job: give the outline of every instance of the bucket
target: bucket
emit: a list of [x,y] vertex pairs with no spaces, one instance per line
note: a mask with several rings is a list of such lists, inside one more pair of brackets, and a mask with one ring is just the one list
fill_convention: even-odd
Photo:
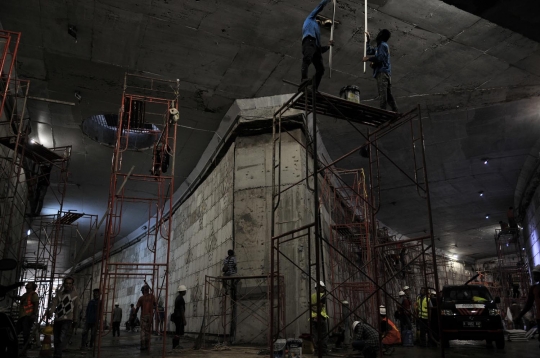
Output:
[[289,354],[290,358],[301,358],[302,356],[302,347],[303,343],[302,339],[296,339],[292,338],[294,339],[287,339],[287,347]]
[[411,330],[403,330],[402,333],[402,342],[404,347],[413,347],[414,345],[414,338],[413,331]]
[[276,358],[286,358],[285,356],[285,352],[287,344],[287,340],[285,339],[277,339],[274,343],[274,348],[273,346],[274,353],[273,357]]
[[360,103],[360,90],[358,86],[353,85],[349,85],[344,87],[340,90],[340,97],[349,101],[356,103]]

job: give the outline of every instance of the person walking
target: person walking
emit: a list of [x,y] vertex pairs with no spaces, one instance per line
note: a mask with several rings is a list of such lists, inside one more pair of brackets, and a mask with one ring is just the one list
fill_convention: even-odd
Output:
[[316,8],[308,15],[303,24],[302,31],[302,53],[303,57],[301,71],[301,83],[307,81],[308,77],[308,68],[312,62],[316,70],[314,88],[318,89],[320,83],[325,71],[322,55],[334,44],[331,40],[328,46],[321,46],[320,29],[316,19],[317,16],[331,0],[322,0]]
[[521,312],[521,308],[519,304],[518,305],[516,301],[512,301],[511,305],[509,309],[513,318],[513,329],[519,329],[523,330],[524,329],[523,320],[521,319],[518,320],[517,317],[518,317],[520,312]]
[[27,346],[31,331],[34,324],[38,320],[39,312],[39,297],[36,292],[37,288],[37,284],[34,282],[28,282],[25,286],[26,292],[21,296],[12,296],[13,299],[20,301],[19,308],[19,317],[16,323],[16,334],[19,335],[22,331],[23,335],[23,343],[25,347]]
[[[311,322],[310,320],[312,336],[316,346],[316,350],[321,350],[323,355],[328,354],[328,348],[327,344],[328,340],[328,326],[327,321],[329,317],[326,310],[326,288],[324,282],[320,281],[315,287],[316,292],[311,295]],[[320,295],[320,304],[321,308],[318,312],[317,301],[317,289]]]
[[388,43],[391,36],[390,30],[382,29],[378,34],[376,38],[376,47],[372,47],[370,44],[370,36],[369,32],[366,32],[367,38],[366,48],[366,53],[368,56],[363,57],[363,62],[371,62],[371,66],[373,69],[373,77],[376,78],[378,91],[380,108],[386,110],[387,103],[394,112],[398,112],[397,105],[392,93],[391,76],[391,70],[390,51]]
[[113,333],[113,337],[115,337],[115,332],[117,337],[120,337],[120,327],[122,319],[122,310],[119,306],[119,302],[115,302],[115,307],[113,310],[112,323]]
[[364,358],[376,358],[379,350],[379,334],[373,327],[368,324],[361,321],[354,321],[352,325],[353,337],[352,346],[354,350],[360,350]]
[[[99,300],[100,290],[97,288],[93,290],[93,299],[88,302],[86,310],[85,323],[82,335],[81,345],[81,349],[85,349],[87,346],[91,348],[93,347],[95,340],[98,323]],[[90,331],[90,342],[88,345],[88,334]]]
[[[536,317],[537,327],[540,327],[540,265],[536,265],[532,270],[533,280],[534,285],[531,286],[529,290],[528,295],[527,301],[524,307],[517,317],[513,320],[521,321],[523,317],[534,305],[536,309]],[[538,339],[540,342],[540,334]]]
[[135,306],[136,305],[132,304],[130,306],[130,311],[128,325],[128,330],[134,332],[134,327],[135,329],[137,315],[136,311]]
[[69,340],[68,335],[76,325],[79,311],[80,299],[74,285],[75,280],[70,276],[64,278],[63,284],[59,290],[56,293],[47,312],[47,316],[50,318],[54,312],[55,317],[53,326],[54,346],[54,358],[61,358],[63,349]]
[[180,285],[178,288],[178,295],[175,300],[174,310],[172,315],[175,326],[175,335],[173,339],[172,348],[174,349],[179,346],[180,337],[184,335],[185,327],[187,323],[185,315],[185,302],[184,297],[187,293],[187,289],[185,285]]
[[161,299],[158,301],[158,305],[155,316],[156,324],[156,335],[160,335],[165,332],[164,331],[164,327],[165,309],[163,305],[163,301]]
[[141,314],[140,323],[141,327],[140,338],[140,350],[147,350],[149,349],[152,330],[152,319],[153,311],[156,306],[156,300],[154,295],[150,293],[150,287],[145,284],[141,289],[142,294],[139,298],[136,307],[135,314],[136,316],[140,308],[141,310]]

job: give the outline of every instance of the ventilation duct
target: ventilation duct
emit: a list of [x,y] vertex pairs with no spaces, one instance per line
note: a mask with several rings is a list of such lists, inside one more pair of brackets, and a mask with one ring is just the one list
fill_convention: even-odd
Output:
[[[152,148],[154,143],[158,140],[161,132],[159,128],[153,124],[149,123],[145,123],[144,112],[144,102],[134,101],[131,104],[130,130],[123,129],[123,136],[128,136],[128,150],[143,150]],[[101,144],[112,147],[115,145],[118,128],[118,115],[114,114],[102,114],[92,116],[84,120],[81,127],[84,134],[93,140]],[[125,116],[123,122],[127,123],[127,116]],[[124,129],[128,126],[124,124]]]

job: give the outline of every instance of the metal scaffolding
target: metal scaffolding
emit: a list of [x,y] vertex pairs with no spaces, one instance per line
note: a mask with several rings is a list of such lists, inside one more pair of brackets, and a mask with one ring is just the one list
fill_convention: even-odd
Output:
[[[174,172],[178,115],[179,81],[162,80],[126,73],[124,80],[124,87],[121,106],[116,125],[116,138],[112,161],[110,185],[102,259],[100,283],[100,324],[97,347],[98,357],[102,356],[101,348],[104,335],[110,332],[104,328],[106,319],[112,322],[113,303],[117,294],[117,289],[123,278],[135,279],[142,284],[147,282],[155,298],[164,297],[165,317],[164,328],[168,319],[168,286],[172,205],[174,189]],[[146,262],[116,262],[112,256],[112,249],[120,233],[124,211],[127,204],[145,206],[148,211],[148,221],[143,235],[149,255]],[[153,146],[153,157],[150,174],[134,173],[134,167],[127,171],[122,168],[122,156],[136,136],[141,135],[154,135],[157,139]],[[162,339],[161,354],[165,357],[166,347],[166,335]],[[165,174],[171,160],[170,171]],[[156,130],[155,125],[160,126],[160,130]]]
[[[217,337],[217,342],[225,344],[232,344],[236,341],[241,341],[242,344],[248,344],[269,333],[268,310],[269,295],[268,276],[221,276],[217,277],[205,275],[204,310],[202,317],[202,339],[200,345],[205,347],[207,336]],[[283,306],[285,303],[285,291],[281,290],[277,299]],[[258,330],[261,325],[268,327],[254,335],[254,330]],[[280,276],[279,285],[284,288],[284,279]],[[242,339],[243,335],[251,337],[247,340]],[[286,317],[279,317],[284,321]]]
[[513,300],[523,306],[526,302],[531,280],[529,269],[528,257],[525,253],[521,235],[521,231],[517,228],[508,228],[506,229],[496,229],[494,237],[497,254],[497,266],[495,269],[494,282],[498,283],[494,290],[496,295],[501,298],[501,306],[506,313],[507,308],[511,306]]
[[[302,317],[310,319],[310,304],[296,316],[283,321],[285,307],[275,300],[283,290],[290,288],[275,284],[275,279],[281,275],[283,265],[297,269],[308,279],[309,297],[315,297],[317,309],[317,321],[321,320],[321,301],[319,288],[313,289],[314,283],[331,280],[332,284],[326,294],[333,319],[327,332],[349,330],[347,323],[351,317],[362,319],[379,328],[378,307],[382,303],[399,305],[396,295],[398,287],[397,279],[415,271],[413,265],[417,265],[423,275],[423,287],[433,287],[439,292],[437,260],[434,244],[433,227],[420,108],[416,108],[404,114],[399,114],[348,101],[301,86],[298,91],[273,116],[272,208],[270,263],[270,331],[269,338],[270,356],[273,356],[273,344],[276,339],[290,336],[288,329],[291,324]],[[405,240],[396,241],[378,222],[377,215],[381,206],[381,162],[385,162],[404,176],[425,203],[426,224],[429,228],[425,235]],[[283,185],[281,181],[282,169],[282,135],[288,133],[284,116],[288,110],[300,110],[304,112],[304,128],[307,144],[297,142],[306,149],[306,175],[291,185]],[[326,163],[320,158],[317,127],[317,115],[324,115],[348,122],[359,135],[362,144],[336,160]],[[310,197],[311,222],[286,232],[279,232],[276,225],[283,194],[297,185],[304,185]],[[412,162],[404,169],[378,146],[378,142],[388,135],[399,130],[409,131]],[[368,177],[367,184],[361,170],[345,171],[338,169],[339,162],[359,152],[369,159]],[[307,247],[308,263],[302,267],[284,251],[283,245],[297,240]],[[405,247],[410,248],[407,262],[394,270],[387,270],[392,264],[388,259],[390,254]],[[370,128],[366,135],[358,128],[358,124]],[[323,338],[319,330],[316,345],[320,346]],[[349,302],[348,308],[341,310],[344,301]],[[317,352],[322,358],[322,349]]]
[[29,81],[18,80],[15,72],[17,55],[21,34],[16,32],[0,30],[0,144],[2,144],[0,166],[0,257],[20,260],[23,242],[22,234],[25,229],[24,218],[26,212],[27,196],[27,190],[23,183],[25,179],[25,173],[24,169],[26,144],[29,127],[25,117],[26,100],[28,95]]

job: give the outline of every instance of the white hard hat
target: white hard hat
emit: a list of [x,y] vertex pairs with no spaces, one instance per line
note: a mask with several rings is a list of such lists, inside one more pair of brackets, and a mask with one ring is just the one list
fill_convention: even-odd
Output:
[[436,295],[437,294],[435,290],[431,289],[433,290],[430,290],[430,293],[434,295]]
[[384,305],[382,305],[379,307],[379,311],[381,315],[386,315],[386,309]]
[[353,333],[356,327],[360,322],[361,321],[354,321],[352,324],[352,329]]
[[405,294],[405,292],[403,291],[399,291],[398,295],[400,296],[404,296]]
[[187,290],[187,289],[185,285],[180,285],[178,288],[178,292],[188,291]]
[[403,289],[403,291],[407,290],[411,287],[407,286],[404,286]]
[[116,303],[114,304],[118,306],[120,304],[118,302],[114,302]]
[[533,273],[540,273],[540,265],[536,265],[532,270]]
[[323,281],[320,281],[318,285],[316,284],[315,283],[315,287],[320,286],[321,287],[325,287],[325,285]]

